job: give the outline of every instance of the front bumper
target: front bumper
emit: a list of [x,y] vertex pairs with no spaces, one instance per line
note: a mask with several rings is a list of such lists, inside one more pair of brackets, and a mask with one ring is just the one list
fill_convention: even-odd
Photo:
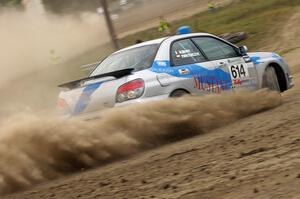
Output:
[[293,80],[293,76],[288,74],[287,75],[288,85],[288,89],[292,88],[294,85]]

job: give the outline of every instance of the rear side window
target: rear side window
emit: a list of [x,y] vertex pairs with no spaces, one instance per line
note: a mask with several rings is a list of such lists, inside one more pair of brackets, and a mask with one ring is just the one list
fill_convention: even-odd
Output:
[[172,62],[174,66],[178,66],[196,63],[202,62],[206,61],[204,56],[202,55],[200,51],[194,44],[190,39],[185,39],[183,40],[175,41],[171,47],[171,54]]
[[239,56],[235,49],[230,45],[224,42],[214,38],[208,37],[197,37],[192,39],[203,51],[209,60],[216,60],[230,58]]
[[96,69],[92,72],[91,76],[112,72],[120,70],[132,68],[136,71],[146,69],[151,67],[159,46],[159,44],[150,44],[152,45],[148,45],[127,50],[122,51],[111,55],[102,61],[100,65],[98,65]]

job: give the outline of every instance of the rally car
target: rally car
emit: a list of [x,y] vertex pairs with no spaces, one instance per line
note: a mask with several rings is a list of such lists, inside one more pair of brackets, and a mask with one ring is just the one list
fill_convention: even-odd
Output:
[[293,85],[288,65],[285,62],[278,54],[269,52],[248,53],[246,46],[238,47],[216,36],[205,33],[190,33],[192,34],[177,35],[145,42],[120,50],[112,54],[102,61],[91,73],[89,77],[60,85],[63,89],[59,95],[58,106],[61,112],[67,116],[79,116],[88,118],[92,118],[104,109],[120,106],[143,102],[166,99],[172,97],[179,97],[188,94],[201,95],[246,89],[255,90],[264,87],[282,92],[292,87]]

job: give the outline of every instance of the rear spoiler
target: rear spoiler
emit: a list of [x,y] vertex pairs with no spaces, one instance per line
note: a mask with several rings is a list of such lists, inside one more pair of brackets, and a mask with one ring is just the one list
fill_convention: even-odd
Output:
[[57,86],[63,88],[67,88],[72,89],[80,86],[81,83],[87,81],[97,79],[103,77],[107,77],[111,76],[116,78],[117,79],[118,79],[127,75],[131,74],[134,69],[132,68],[128,68],[130,69],[125,69],[112,72],[103,74],[96,75],[74,81],[73,81],[59,85]]

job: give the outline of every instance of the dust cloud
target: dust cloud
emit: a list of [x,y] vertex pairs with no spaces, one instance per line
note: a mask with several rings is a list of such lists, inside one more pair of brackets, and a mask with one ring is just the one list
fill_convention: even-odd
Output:
[[0,102],[0,118],[15,112],[20,112],[20,109],[39,110],[54,107],[58,92],[57,84],[77,78],[82,74],[80,67],[80,60],[85,59],[81,62],[95,61],[86,56],[82,58],[82,54],[85,54],[109,41],[108,33],[106,27],[103,17],[95,13],[88,12],[65,15],[57,15],[47,12],[33,12],[25,10],[9,8],[0,8],[0,68],[1,72],[0,87],[0,93],[1,97]]
[[105,28],[105,23],[101,17],[95,13],[82,13],[78,16],[46,14],[36,15],[29,14],[23,11],[12,10],[8,9],[1,10],[0,17],[0,57],[1,63],[0,68],[2,75],[0,82],[0,86],[4,86],[7,82],[25,74],[44,67],[53,67],[94,47],[108,41],[107,31]]
[[63,120],[58,117],[32,114],[19,114],[2,121],[0,125],[0,192],[3,194],[18,191],[38,183],[57,178],[69,174],[102,165],[121,158],[127,157],[141,151],[157,147],[170,142],[201,134],[235,121],[239,119],[281,105],[281,98],[278,93],[262,90],[255,92],[231,93],[201,97],[187,97],[125,107],[107,111],[102,118],[94,121],[83,121],[76,119]]

